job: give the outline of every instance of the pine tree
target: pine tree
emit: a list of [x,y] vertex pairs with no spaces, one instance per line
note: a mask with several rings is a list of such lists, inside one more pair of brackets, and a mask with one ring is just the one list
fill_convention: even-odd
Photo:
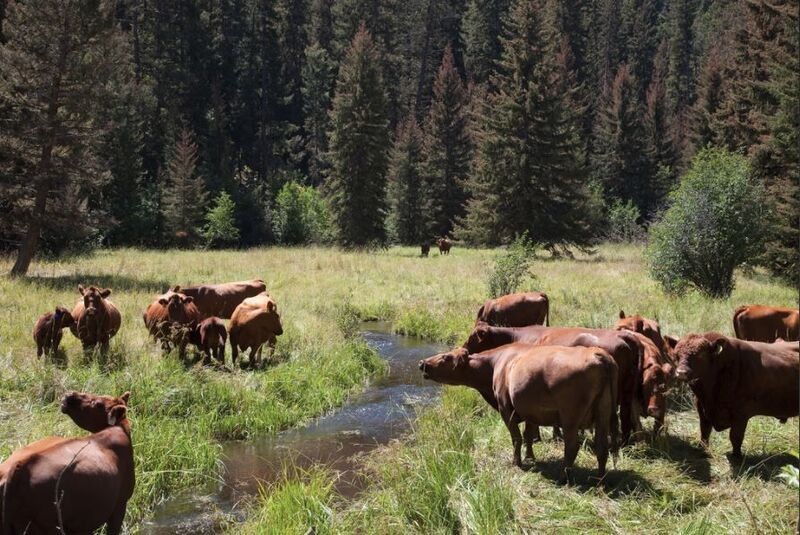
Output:
[[468,0],[462,26],[462,38],[464,42],[464,61],[469,78],[478,84],[488,81],[490,73],[494,72],[494,63],[499,59],[501,51],[500,38],[502,24],[500,24],[508,5],[508,1],[498,0]]
[[386,176],[390,138],[388,124],[386,94],[384,90],[377,47],[363,24],[357,32],[339,70],[331,115],[332,130],[330,137],[331,168],[326,185],[333,213],[338,225],[340,243],[345,246],[363,246],[385,242]]
[[464,187],[469,170],[471,151],[468,129],[465,90],[460,76],[456,68],[451,48],[448,46],[445,50],[441,65],[436,76],[433,91],[433,101],[426,121],[424,149],[424,174],[428,185],[431,226],[431,231],[438,236],[446,236],[451,233],[456,219],[463,216],[464,205],[466,198]]
[[327,153],[328,145],[329,111],[331,99],[330,95],[333,81],[333,65],[327,51],[318,44],[311,44],[305,51],[306,61],[302,71],[303,83],[302,87],[305,137],[305,150],[307,161],[309,184],[316,186],[322,183],[324,177],[328,167]]
[[[62,213],[60,203],[73,198],[78,206],[86,206],[85,198],[96,191],[105,179],[105,164],[97,157],[107,125],[99,115],[97,103],[107,98],[107,88],[116,86],[112,81],[125,75],[124,68],[129,60],[129,51],[114,21],[112,9],[99,0],[81,0],[68,3],[52,0],[9,1],[3,23],[5,43],[0,50],[0,108],[3,112],[3,126],[0,133],[0,176],[9,181],[1,193],[14,196],[13,211],[8,220],[19,226],[22,243],[11,274],[24,276],[39,246],[40,239],[50,223],[68,225],[57,216]],[[77,228],[87,212],[66,214]]]
[[399,123],[392,151],[388,175],[389,179],[390,225],[400,243],[419,245],[422,240],[431,239],[428,223],[428,212],[427,207],[429,199],[421,169],[422,134],[413,115]]
[[309,21],[309,43],[315,44],[329,52],[330,52],[333,38],[333,25],[332,8],[333,0],[312,0],[310,8]]
[[589,224],[588,193],[583,181],[585,173],[580,167],[578,129],[570,108],[563,72],[557,67],[554,44],[561,41],[544,27],[542,6],[538,1],[516,0],[508,17],[498,74],[491,81],[496,90],[490,97],[480,134],[475,173],[470,181],[471,197],[459,236],[490,244],[507,241],[526,231],[532,239],[551,248],[588,245],[590,239]]
[[637,85],[627,64],[621,64],[611,85],[606,91],[605,104],[598,121],[597,140],[595,144],[596,153],[594,163],[597,178],[604,186],[607,196],[619,200],[630,200],[634,202],[642,215],[647,214],[653,207],[654,201],[651,197],[654,173],[647,156],[647,147],[644,127],[642,123],[643,109],[637,94]]
[[218,247],[231,246],[236,244],[240,237],[240,232],[236,225],[235,216],[236,207],[235,203],[229,194],[223,191],[217,197],[214,202],[214,205],[205,216],[206,225],[203,227],[202,234],[205,239],[208,246],[213,247]]
[[202,177],[197,176],[197,146],[190,131],[184,128],[173,147],[166,164],[166,184],[162,201],[162,212],[170,238],[179,244],[183,245],[195,242],[200,234],[200,225],[204,217],[207,198],[207,194]]

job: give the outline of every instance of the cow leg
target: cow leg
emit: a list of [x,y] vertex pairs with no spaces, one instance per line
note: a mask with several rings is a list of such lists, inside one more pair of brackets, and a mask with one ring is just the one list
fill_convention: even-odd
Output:
[[710,420],[706,418],[704,408],[700,400],[696,396],[695,403],[698,413],[700,423],[701,437],[701,442],[704,447],[708,448],[709,444],[709,440],[712,428],[712,424]]
[[122,530],[123,521],[126,513],[126,508],[127,502],[123,502],[122,504],[118,505],[107,522],[106,527],[106,535],[119,535]]
[[554,440],[559,440],[563,438],[562,435],[561,428],[558,426],[553,426],[552,431],[552,435]]
[[539,429],[539,426],[528,421],[525,423],[524,434],[523,434],[525,449],[525,459],[533,461],[535,457],[533,452],[532,443],[536,441],[540,442],[541,440]]
[[621,437],[621,444],[628,444],[633,427],[632,418],[631,403],[627,402],[620,403],[620,405]]
[[513,464],[518,467],[522,466],[521,458],[522,436],[519,430],[519,426],[520,420],[512,410],[512,414],[502,413],[501,414],[511,436],[513,452]]
[[209,345],[208,344],[204,344],[203,349],[203,365],[206,366],[210,365],[212,356],[211,353],[211,349]]
[[42,344],[37,343],[37,357],[42,357],[42,356],[44,353],[44,349]]
[[578,427],[574,425],[563,426],[564,450],[563,478],[568,481],[571,469],[574,465],[575,460],[577,456],[579,448],[578,433]]
[[745,434],[746,428],[748,422],[746,418],[742,420],[737,420],[733,422],[729,432],[729,436],[732,446],[732,454],[734,458],[742,458],[742,452],[741,448]]

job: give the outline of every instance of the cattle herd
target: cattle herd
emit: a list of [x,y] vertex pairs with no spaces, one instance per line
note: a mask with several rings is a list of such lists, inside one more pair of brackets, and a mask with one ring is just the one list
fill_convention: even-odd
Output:
[[[656,321],[620,312],[616,328],[549,327],[549,300],[545,294],[530,291],[487,301],[479,310],[473,331],[462,346],[419,362],[424,377],[438,382],[473,387],[500,414],[512,437],[514,464],[522,466],[521,445],[528,460],[533,458],[532,442],[540,440],[539,426],[551,426],[564,441],[564,477],[568,476],[579,449],[578,434],[581,429],[594,428],[594,447],[600,475],[604,475],[609,452],[615,454],[641,426],[640,416],[653,417],[655,433],[661,429],[666,413],[666,391],[676,380],[687,383],[695,396],[702,443],[707,446],[711,430],[722,431],[729,428],[733,455],[739,457],[747,423],[752,416],[771,416],[783,421],[798,414],[800,359],[798,310],[755,305],[736,309],[734,320],[735,339],[716,333],[690,334],[679,340],[662,334]],[[24,533],[89,533],[105,525],[107,534],[119,534],[135,482],[130,423],[126,417],[130,392],[117,397],[71,392],[63,397],[60,409],[90,435],[78,438],[47,437],[16,450],[0,466],[0,535]],[[143,313],[144,325],[165,350],[177,349],[183,359],[188,343],[203,352],[205,364],[214,361],[224,364],[226,340],[230,340],[234,367],[240,351],[250,349],[249,366],[258,367],[263,346],[274,347],[282,328],[276,304],[260,279],[230,283],[187,287],[176,286],[156,298]],[[69,328],[87,350],[99,346],[103,352],[122,324],[120,312],[109,299],[112,290],[78,286],[81,297],[71,312],[61,307],[38,318],[33,334],[39,356],[56,351],[64,328]]]

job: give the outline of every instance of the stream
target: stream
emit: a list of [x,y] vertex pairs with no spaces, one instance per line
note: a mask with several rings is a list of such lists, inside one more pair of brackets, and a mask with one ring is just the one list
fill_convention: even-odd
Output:
[[424,380],[417,367],[419,360],[442,351],[443,346],[422,341],[416,338],[391,333],[389,323],[363,323],[361,335],[389,364],[388,374],[376,380],[342,407],[301,427],[246,442],[232,441],[223,443],[222,460],[224,467],[221,479],[210,486],[198,488],[169,500],[157,507],[151,519],[141,526],[141,532],[150,535],[215,533],[225,514],[239,520],[244,520],[246,509],[239,505],[258,493],[261,485],[269,485],[296,476],[297,471],[321,464],[339,474],[333,488],[346,499],[354,496],[367,485],[359,471],[364,454],[401,436],[409,430],[416,406],[431,404],[439,395],[439,385]]

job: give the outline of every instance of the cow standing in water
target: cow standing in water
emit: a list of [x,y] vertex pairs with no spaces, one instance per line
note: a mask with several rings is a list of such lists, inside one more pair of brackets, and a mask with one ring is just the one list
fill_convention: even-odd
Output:
[[762,305],[750,305],[740,307],[736,310],[733,319],[733,327],[737,338],[744,340],[766,342],[773,342],[779,339],[787,341],[795,341],[800,340],[800,310],[791,308],[766,306]]
[[695,395],[696,406],[700,420],[701,442],[707,447],[712,428],[718,432],[730,428],[730,439],[733,457],[742,457],[741,448],[748,421],[753,416],[772,416],[784,423],[788,417],[798,416],[798,400],[800,396],[800,349],[797,342],[777,342],[773,343],[749,342],[711,332],[703,334],[689,334],[679,341],[674,351],[677,362],[676,376],[680,380],[687,382]]
[[[564,470],[566,474],[573,465],[579,449],[578,430],[594,426],[594,439],[599,475],[604,476],[609,448],[608,438],[611,434],[611,451],[616,453],[618,426],[616,409],[617,387],[617,365],[608,353],[596,347],[533,346],[528,344],[509,344],[496,349],[470,355],[464,347],[423,360],[418,364],[424,378],[445,384],[469,386],[477,390],[488,403],[499,412],[511,435],[513,446],[513,463],[522,466],[521,449],[524,440],[526,458],[533,459],[531,431],[541,425],[561,425],[564,430]],[[524,437],[520,434],[519,425],[522,421],[526,423]]]
[[130,424],[127,418],[128,393],[115,397],[72,392],[64,396],[61,403],[61,412],[68,415],[77,425],[92,434],[78,438],[49,437],[32,443],[15,451],[0,466],[0,534],[43,533],[91,533],[105,525],[107,534],[116,535],[120,533],[126,511],[127,503],[133,493],[135,482],[133,453]]
[[94,286],[84,287],[79,285],[78,290],[82,297],[76,304],[72,312],[74,322],[70,327],[71,332],[81,341],[84,350],[90,349],[99,344],[103,353],[107,351],[110,339],[117,333],[121,325],[121,316],[119,311],[108,298],[111,293],[110,289],[100,289]]

